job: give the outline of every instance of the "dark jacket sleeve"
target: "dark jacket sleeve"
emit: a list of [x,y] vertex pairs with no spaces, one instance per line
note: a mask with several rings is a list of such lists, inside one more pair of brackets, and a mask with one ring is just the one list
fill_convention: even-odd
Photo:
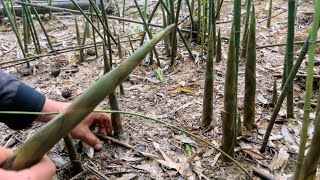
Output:
[[[28,86],[23,83],[14,77],[4,72],[0,71],[0,111],[23,111],[36,112],[40,112],[45,102],[45,96],[39,92]],[[12,129],[18,130],[19,129],[24,129],[30,127],[33,121],[37,116],[35,115],[10,115],[0,114],[0,122],[3,122]]]

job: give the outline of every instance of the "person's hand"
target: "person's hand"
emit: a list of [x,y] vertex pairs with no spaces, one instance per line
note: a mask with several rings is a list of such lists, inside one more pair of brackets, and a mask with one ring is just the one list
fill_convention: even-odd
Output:
[[[72,137],[79,139],[83,141],[87,144],[93,147],[97,150],[100,150],[102,147],[102,143],[92,132],[93,129],[94,131],[97,127],[98,128],[98,132],[102,134],[112,134],[112,125],[110,116],[104,113],[92,113],[86,117],[80,124],[74,128],[71,132]],[[70,103],[59,102],[51,100],[47,98],[44,105],[42,109],[42,112],[61,112],[67,108],[70,104]],[[54,116],[53,115],[50,115],[46,116],[38,116],[37,121],[43,122],[47,122],[51,120]]]
[[102,142],[93,134],[91,130],[96,130],[94,129],[98,128],[98,133],[111,135],[112,133],[112,125],[110,117],[107,114],[103,113],[92,113],[71,131],[71,135],[75,138],[80,139],[89,145],[93,147],[95,148],[93,149],[100,150],[102,147]]
[[[54,175],[56,171],[56,168],[53,162],[46,156],[45,155],[38,163],[31,167],[20,171],[4,170],[0,168],[0,179],[25,180],[51,180]],[[9,158],[12,153],[13,153],[11,149],[7,149],[2,147],[0,147],[0,164],[1,164]]]

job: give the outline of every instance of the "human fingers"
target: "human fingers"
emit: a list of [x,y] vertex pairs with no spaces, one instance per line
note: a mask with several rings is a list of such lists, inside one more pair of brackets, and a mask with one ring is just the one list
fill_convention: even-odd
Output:
[[18,173],[22,175],[22,177],[29,177],[25,179],[42,180],[50,180],[55,175],[56,171],[56,167],[54,163],[48,158],[50,157],[45,156],[36,164],[30,168],[23,170]]
[[100,125],[99,128],[99,133],[104,134],[112,135],[112,125],[111,118],[106,114],[101,114],[98,119]]
[[13,151],[11,149],[3,148],[5,147],[0,147],[0,164],[1,164],[5,161],[12,155]]
[[84,141],[84,142],[92,147],[97,150],[101,150],[102,146],[103,143],[99,140],[99,138],[94,135],[89,129],[87,129],[84,131],[85,135],[85,136],[82,137],[81,140]]

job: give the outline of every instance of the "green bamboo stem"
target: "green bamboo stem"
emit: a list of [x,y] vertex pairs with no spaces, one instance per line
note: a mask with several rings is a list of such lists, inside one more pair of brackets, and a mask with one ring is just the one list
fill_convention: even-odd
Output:
[[123,58],[122,53],[122,49],[120,43],[120,38],[121,37],[117,36],[118,44],[118,56],[120,60]]
[[174,26],[173,24],[162,31],[160,33],[129,57],[116,68],[103,76],[99,79],[72,103],[67,109],[52,120],[43,126],[21,146],[16,150],[13,154],[1,167],[5,169],[20,170],[31,166],[40,160],[60,139],[64,137],[75,127],[82,121],[82,119],[92,112],[95,107],[108,95],[133,71],[135,67],[139,65],[144,58],[166,34],[173,30]]
[[[17,20],[16,15],[14,8],[14,0],[8,0],[7,3],[8,6],[10,6],[11,12],[13,16],[15,23],[16,24],[17,24]],[[9,3],[10,1],[10,5]]]
[[129,43],[133,54],[135,52],[131,39],[129,34],[128,37]]
[[[96,57],[98,57],[98,50],[97,46],[96,42],[97,44],[96,39],[95,33],[96,35],[93,25],[91,25],[92,30],[93,42],[94,42],[93,45],[94,43],[94,48]],[[91,4],[90,5],[90,9],[89,7],[90,13],[90,15],[92,23],[94,23],[93,8]]]
[[78,155],[77,150],[75,146],[72,138],[70,134],[68,134],[65,138],[64,136],[64,141],[67,149],[69,158],[73,167],[76,171],[80,172],[84,171],[84,169],[82,165],[81,161]]
[[277,85],[276,78],[274,79],[273,88],[272,103],[274,106],[277,102],[278,95],[277,92]]
[[[302,163],[304,163],[304,154],[307,140],[308,124],[309,126],[310,114],[311,99],[313,92],[313,76],[315,56],[315,50],[316,44],[315,42],[317,38],[317,33],[319,28],[320,16],[320,1],[318,0],[319,1],[315,1],[315,9],[313,19],[313,24],[312,29],[310,34],[309,47],[309,56],[307,72],[306,89],[305,97],[305,101],[303,109],[304,109],[303,122],[300,137],[299,153],[298,155],[294,177],[295,180],[299,180],[303,177],[307,177],[305,173],[307,172],[301,172],[302,168]],[[307,166],[306,166],[305,168],[311,168]]]
[[247,56],[245,64],[245,84],[244,105],[244,109],[243,113],[244,113],[243,121],[245,126],[248,130],[252,130],[254,126],[255,114],[255,105],[256,83],[256,36],[255,27],[256,29],[255,10],[254,6],[253,4],[252,9],[250,27],[248,36],[247,49]]
[[222,58],[222,49],[221,45],[222,47],[222,42],[220,29],[219,27],[218,34],[217,49],[216,61],[217,63],[221,62]]
[[[138,0],[134,0],[134,2],[139,13],[144,25],[144,29],[147,33],[150,39],[154,38],[153,37],[148,27],[145,17],[144,17],[137,1]],[[157,61],[157,65],[160,67],[161,66],[159,56],[158,58],[158,53],[156,49],[153,50],[153,51],[155,55]],[[151,58],[150,62],[152,65],[153,60]]]
[[[99,31],[94,25],[91,21],[89,17],[87,16],[91,14],[84,12],[74,0],[70,0],[74,5],[80,12],[90,24],[94,27],[95,27],[95,29],[99,36],[103,39],[104,39],[104,38]],[[116,40],[113,38],[110,32],[107,32],[110,36],[115,44],[117,44]],[[93,8],[94,6],[96,4],[93,4]],[[109,29],[105,27],[103,27],[106,29]]]
[[[48,43],[51,50],[54,51],[54,49],[51,41],[49,36],[46,31],[44,26],[38,13],[36,10],[36,8],[31,6],[32,11],[34,14],[37,20],[38,21],[41,28],[46,38]],[[31,2],[32,1],[28,0],[27,0],[29,4]]]
[[[287,36],[286,55],[287,67],[286,70],[286,77],[288,76],[293,66],[294,52],[294,40],[295,20],[295,0],[288,0],[288,21]],[[287,100],[287,118],[294,118],[294,114],[293,93],[293,80],[289,85],[288,89]],[[281,80],[285,81],[285,77]]]
[[[76,16],[75,18],[75,22],[76,32],[76,37],[78,46],[82,45],[81,44],[81,40],[79,27]],[[80,51],[83,49],[81,47],[79,50],[79,61],[82,62],[84,58],[83,56],[84,56],[82,52],[84,51]]]
[[[178,26],[179,17],[181,5],[182,0],[178,0],[177,4],[177,8],[175,18],[174,24],[175,22],[175,27],[172,33],[173,34],[172,39],[172,43],[171,48],[172,46],[171,54],[171,58],[170,65],[172,66],[174,65],[176,60],[177,46],[177,35],[176,37]],[[172,1],[174,0],[170,0]]]
[[[122,14],[122,18],[124,18],[125,14],[125,10],[126,2],[127,1],[123,0],[123,5]],[[124,24],[125,26],[124,21],[122,21],[122,28],[124,33],[124,28],[125,30],[124,26]]]
[[19,31],[15,22],[14,17],[12,17],[12,14],[11,14],[9,9],[7,5],[4,1],[5,0],[1,0],[1,2],[3,6],[3,8],[8,18],[14,32],[17,38],[17,40],[21,50],[24,57],[28,57],[27,56],[25,52],[23,44],[21,38]]
[[214,51],[213,32],[214,34],[212,24],[211,26],[209,36],[208,44],[209,48],[207,58],[206,64],[205,81],[204,89],[203,102],[203,107],[202,122],[202,126],[206,128],[207,129],[211,129],[210,125],[213,120],[213,93],[214,73],[214,60],[213,62],[214,56]]
[[[229,156],[234,157],[235,136],[236,124],[236,68],[236,62],[235,39],[234,26],[232,26],[231,34],[230,36],[228,56],[226,73],[224,91],[224,109],[222,113],[222,150],[228,154]],[[223,156],[223,161],[228,161],[229,159]]]
[[[111,39],[111,35],[112,37],[111,33],[107,33],[110,32],[109,24],[108,23],[108,19],[105,11],[104,8],[105,7],[104,4],[103,0],[100,0],[100,10],[102,13],[102,18],[104,22],[104,24],[106,26],[102,26],[106,28],[105,30],[104,28],[104,32],[107,36],[107,44],[105,45],[108,45],[108,49],[109,61],[110,62],[109,65],[112,70],[112,65],[113,59],[112,54]],[[119,44],[115,43],[119,46],[121,45]]]
[[[148,19],[148,23],[146,24],[150,24],[155,14],[158,9],[159,5],[161,4],[161,0],[157,1],[157,2],[154,7],[151,13],[149,18]],[[141,45],[143,45],[145,38],[146,32],[144,32],[142,36],[142,38],[140,44]],[[146,19],[148,18],[146,17],[145,17]],[[149,25],[148,26],[149,28]]]
[[203,0],[202,3],[202,10],[201,25],[201,44],[200,57],[204,57],[203,56],[205,41],[206,25],[207,14],[206,13],[207,1],[209,0]]
[[40,42],[38,37],[37,30],[34,23],[31,12],[29,8],[30,7],[24,6],[27,7],[22,10],[25,11],[27,21],[29,25],[30,29],[30,30],[34,44],[35,48],[37,54],[41,54],[41,49]]
[[268,15],[267,24],[267,28],[270,28],[271,22],[272,8],[272,0],[269,0]]
[[[178,26],[177,30],[179,34],[179,36],[184,44],[189,54],[189,55],[192,60],[195,60],[191,50],[188,44],[188,43],[184,37],[182,33],[182,31]],[[164,2],[162,1],[164,0],[160,0],[162,4],[162,6],[167,13],[167,14],[169,17],[170,19],[171,15],[170,12],[168,8]],[[169,45],[168,45],[169,47],[168,48],[171,46]]]
[[245,58],[246,56],[247,50],[246,52],[247,48],[247,41],[248,31],[250,16],[251,0],[246,0],[246,12],[245,23],[243,37],[242,41],[242,45],[241,58]]
[[220,20],[220,14],[221,10],[224,0],[218,0],[216,14],[215,16],[216,20]]
[[[115,137],[120,137],[124,132],[122,125],[122,119],[120,113],[113,113],[111,116],[113,131],[115,132],[113,133]],[[119,111],[120,109],[118,104],[117,97],[115,91],[112,91],[108,96],[109,101],[111,110]],[[110,63],[109,65],[108,54],[106,49],[106,45],[103,45],[103,49],[104,65],[104,72],[105,74],[112,70]]]
[[316,177],[316,172],[318,165],[320,161],[320,151],[319,147],[320,131],[320,117],[318,113],[320,102],[319,103],[320,96],[320,92],[318,96],[317,109],[317,113],[315,122],[313,135],[309,149],[306,155],[302,164],[301,171],[300,179],[305,180],[314,180]]
[[29,26],[27,20],[26,14],[25,11],[22,11],[22,18],[23,28],[23,32],[24,48],[25,52],[28,56],[29,51],[28,47],[29,41]]
[[316,118],[319,114],[320,110],[320,85],[319,88],[318,92],[319,92],[317,100],[316,114]]
[[[167,14],[166,13],[165,8],[166,6],[162,0],[160,0],[161,4],[162,17],[163,19],[162,18],[163,22],[163,27],[166,27],[167,25],[167,19],[169,15]],[[164,46],[166,55],[169,56],[170,54],[170,44],[169,39],[171,38],[165,37],[163,41],[164,41]],[[168,10],[167,12],[169,12]]]
[[[241,164],[231,157],[229,156],[224,152],[209,141],[202,137],[194,134],[188,131],[181,128],[177,127],[171,123],[166,122],[162,120],[135,112],[120,111],[108,110],[93,110],[93,112],[102,113],[118,113],[140,117],[165,125],[166,127],[170,127],[191,137],[206,144],[219,152],[227,157],[231,159],[231,161],[235,163],[250,179],[253,179],[249,172],[243,167],[242,168]],[[34,112],[16,111],[0,111],[0,114],[10,114],[29,115],[48,115],[61,114],[58,112]]]
[[[86,39],[88,37],[89,33],[89,24],[87,20],[85,23],[85,26],[82,40],[80,45],[85,45]],[[84,49],[80,49],[80,58],[81,56],[79,63],[83,62],[84,60]]]
[[[52,17],[52,11],[53,10],[49,9],[49,18],[51,21]],[[48,6],[51,6],[52,4],[52,0],[48,0]],[[29,3],[30,3],[30,2],[29,1]]]
[[199,0],[197,2],[198,9],[196,10],[198,11],[197,18],[197,28],[198,42],[199,44],[201,41],[201,2],[203,1]]

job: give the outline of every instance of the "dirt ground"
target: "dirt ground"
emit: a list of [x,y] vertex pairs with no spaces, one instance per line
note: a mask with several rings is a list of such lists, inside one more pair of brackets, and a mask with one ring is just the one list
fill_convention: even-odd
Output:
[[[71,169],[65,146],[62,141],[50,151],[49,155],[57,165],[58,169],[55,179],[207,179],[247,179],[246,175],[234,164],[221,162],[219,153],[206,145],[191,138],[182,133],[155,122],[131,115],[122,115],[125,132],[123,142],[135,146],[132,150],[110,141],[105,141],[103,149],[97,153],[90,159],[86,153],[88,152],[77,139],[75,142],[82,161],[86,168],[86,172],[79,175]],[[223,59],[220,63],[215,63],[214,96],[214,117],[217,122],[214,129],[206,132],[200,126],[202,109],[205,63],[205,59],[199,56],[200,46],[194,43],[190,44],[196,57],[195,61],[191,60],[180,41],[177,62],[172,68],[169,64],[170,58],[165,55],[163,41],[157,45],[162,67],[150,66],[144,63],[136,69],[123,84],[125,94],[121,95],[117,88],[117,92],[120,109],[124,111],[136,112],[161,119],[171,124],[202,136],[219,147],[221,142],[221,111],[223,110],[224,82],[227,54],[227,40],[222,43]],[[274,176],[275,179],[287,179],[294,173],[296,156],[298,152],[300,131],[302,122],[305,81],[303,77],[296,78],[294,87],[295,119],[285,119],[286,109],[284,103],[270,138],[269,148],[266,153],[260,154],[258,150],[273,109],[272,104],[273,84],[275,79],[280,94],[281,78],[276,79],[273,75],[281,73],[284,59],[285,46],[279,47],[261,48],[257,49],[257,63],[256,128],[251,132],[244,130],[242,136],[238,138],[235,158],[242,166],[250,171],[255,167]],[[22,81],[40,91],[53,100],[70,102],[75,99],[100,77],[103,73],[102,50],[100,46],[98,56],[92,55],[93,49],[85,50],[85,61],[77,65],[78,52],[74,51],[53,56],[43,57],[31,63],[33,69],[28,69],[25,64],[3,69],[19,77]],[[277,15],[272,20],[270,29],[266,29],[266,2],[256,2],[257,28],[257,46],[271,44],[282,43],[286,41],[286,35],[287,1],[275,0],[273,6],[273,15]],[[68,14],[55,13],[53,20],[45,20],[45,26],[51,38],[57,45],[57,50],[77,45],[74,21],[75,16]],[[143,26],[126,22],[122,31],[122,22],[110,20],[116,36],[120,36],[123,56],[123,60],[118,58],[118,49],[116,45],[112,45],[114,68],[122,61],[132,53],[127,36],[131,34],[131,39],[135,40],[133,45],[135,49],[139,47]],[[22,58],[15,36],[6,21],[0,28],[0,63]],[[15,149],[42,124],[36,123],[31,129],[20,131],[9,130],[5,125],[0,124],[0,145],[10,145]],[[306,39],[308,31],[311,27],[312,16],[303,12],[313,11],[313,5],[311,1],[302,3],[298,8],[296,32],[296,41],[302,41]],[[242,116],[244,90],[244,60],[241,60],[239,68],[238,105],[239,112]],[[226,1],[222,8],[220,22],[229,21],[232,17],[232,1]],[[137,20],[139,16],[132,2],[127,2],[125,18]],[[223,37],[229,37],[231,23],[222,23],[218,25]],[[312,110],[308,137],[310,142],[312,135],[315,112]],[[162,24],[162,16],[160,10],[153,21],[154,24]],[[49,52],[44,35],[41,31],[41,46],[46,47],[43,52]],[[104,99],[98,107],[102,109],[109,109],[108,100]],[[67,99],[63,98],[61,94],[67,90],[73,94]],[[305,74],[307,63],[303,63],[298,73]],[[186,151],[186,144],[190,145],[193,156],[189,157]],[[55,77],[51,74],[53,69],[60,69],[60,74]],[[76,16],[80,23],[80,27],[84,27],[83,18]],[[162,73],[164,78],[161,82],[157,75],[157,71]],[[318,91],[316,86],[313,99],[315,103]],[[317,51],[316,62],[320,65],[319,51]],[[300,46],[296,46],[295,59],[298,55]],[[150,1],[150,12],[156,1]],[[92,36],[86,40],[88,44],[93,42]],[[315,66],[315,74],[319,74],[319,66]],[[152,28],[153,32],[159,32],[159,28]],[[186,27],[189,22],[184,22],[181,26]],[[123,1],[119,2],[121,10]],[[180,13],[185,16],[187,11]],[[245,12],[244,5],[241,12]]]

